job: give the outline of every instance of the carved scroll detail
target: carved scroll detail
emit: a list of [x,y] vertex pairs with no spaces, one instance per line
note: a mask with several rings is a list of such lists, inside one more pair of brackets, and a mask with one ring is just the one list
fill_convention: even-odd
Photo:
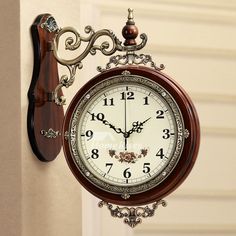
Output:
[[100,201],[98,204],[99,207],[107,206],[108,209],[113,217],[124,218],[124,223],[129,225],[129,226],[133,228],[137,225],[143,222],[141,218],[145,218],[154,216],[155,212],[160,204],[161,205],[164,207],[168,206],[167,205],[166,201],[162,200],[158,200],[160,201],[157,201],[150,206],[140,207],[121,207],[117,206],[115,207],[110,203],[108,203],[104,201]]

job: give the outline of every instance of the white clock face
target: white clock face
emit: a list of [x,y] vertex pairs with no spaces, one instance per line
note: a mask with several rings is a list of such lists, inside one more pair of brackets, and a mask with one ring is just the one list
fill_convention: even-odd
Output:
[[181,115],[177,106],[167,91],[145,78],[136,76],[130,76],[125,79],[121,77],[110,78],[108,83],[105,81],[93,88],[85,95],[81,104],[75,109],[71,127],[71,144],[75,162],[89,180],[103,188],[105,186],[115,186],[115,189],[109,187],[107,190],[113,192],[120,188],[122,192],[124,188],[137,187],[135,191],[139,192],[152,187],[148,182],[154,179],[156,185],[165,179],[177,163],[182,151],[183,144],[182,131],[184,126]]

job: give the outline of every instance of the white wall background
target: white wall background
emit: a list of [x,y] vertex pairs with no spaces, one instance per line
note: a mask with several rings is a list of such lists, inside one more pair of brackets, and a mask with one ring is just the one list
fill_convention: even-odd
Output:
[[[96,236],[157,236],[204,235],[209,236],[218,235],[223,236],[236,235],[236,191],[235,178],[236,156],[235,152],[236,132],[236,0],[207,0],[203,1],[191,0],[112,0],[61,0],[55,1],[39,0],[5,1],[0,1],[1,23],[2,33],[0,39],[0,81],[1,94],[0,113],[1,117],[0,176],[0,235],[9,236],[30,236],[34,235],[55,236]],[[166,65],[165,71],[187,90],[195,103],[200,117],[202,137],[198,160],[187,180],[176,191],[166,198],[169,204],[166,208],[160,207],[156,216],[131,230],[118,219],[111,218],[107,209],[98,209],[97,204],[98,200],[83,190],[81,195],[80,186],[70,172],[61,153],[57,160],[49,164],[42,163],[36,160],[30,148],[26,131],[27,93],[31,78],[33,62],[32,44],[29,29],[37,15],[47,12],[51,13],[61,27],[70,25],[75,27],[83,34],[84,27],[89,24],[96,29],[111,28],[120,39],[121,30],[126,20],[128,7],[135,8],[135,20],[140,32],[145,32],[149,37],[148,44],[142,52],[152,55],[157,64],[162,63]],[[95,57],[87,57],[84,62],[84,68],[80,73],[72,89],[63,90],[68,99],[68,103],[78,89],[96,73],[95,65],[103,65],[109,60],[98,53]]]
[[[90,203],[95,207],[84,213],[83,236],[101,235],[102,236],[117,235],[132,236],[156,236],[205,235],[209,236],[216,235],[236,235],[236,187],[235,183],[236,175],[235,169],[236,163],[235,145],[236,139],[236,1],[209,0],[205,1],[187,0],[162,0],[130,1],[87,0],[82,2],[81,8],[88,9],[83,17],[86,25],[91,23],[96,29],[111,28],[122,40],[121,31],[127,16],[127,8],[131,7],[135,9],[135,21],[140,33],[144,32],[149,36],[148,45],[142,51],[153,56],[158,65],[162,63],[166,65],[165,73],[170,75],[185,88],[192,98],[199,114],[201,126],[201,146],[197,162],[187,180],[180,186],[178,190],[166,198],[169,204],[166,208],[160,207],[155,217],[145,221],[132,231],[119,219],[112,219],[107,209],[96,209],[97,200],[91,196],[89,201],[87,192],[82,195],[87,207]],[[94,64],[104,65],[109,59],[97,56]],[[95,228],[91,231],[91,214],[95,214],[93,222]]]

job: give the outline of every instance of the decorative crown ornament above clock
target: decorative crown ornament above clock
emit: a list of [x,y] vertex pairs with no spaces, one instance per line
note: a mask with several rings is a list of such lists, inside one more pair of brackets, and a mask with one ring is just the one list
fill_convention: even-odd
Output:
[[[72,26],[59,29],[54,18],[50,14],[39,15],[32,27],[32,33],[34,45],[34,70],[31,85],[29,90],[28,129],[29,137],[33,151],[40,160],[49,161],[54,160],[62,147],[68,164],[73,174],[85,189],[100,199],[99,207],[107,206],[112,216],[122,218],[129,226],[134,227],[144,218],[153,216],[159,205],[166,206],[166,202],[162,199],[173,191],[183,182],[190,172],[196,160],[199,147],[200,133],[198,117],[192,101],[183,89],[173,80],[162,72],[164,65],[157,66],[149,55],[136,53],[148,43],[146,34],[140,34],[141,43],[137,44],[138,29],[135,25],[132,9],[128,9],[128,19],[122,31],[125,41],[123,45],[113,32],[105,29],[95,32],[90,25],[85,28],[86,37],[82,37]],[[72,100],[64,118],[62,105],[66,104],[60,88],[71,86],[74,81],[77,69],[82,69],[82,61],[88,54],[95,55],[97,51],[101,51],[105,56],[109,56],[120,50],[123,54],[111,56],[105,67],[98,67],[99,74],[87,82],[77,93]],[[70,60],[60,58],[58,46],[62,35],[69,32],[75,36],[65,39],[65,49],[70,50],[77,50],[83,41],[87,43],[85,50],[78,56]],[[59,80],[57,72],[57,62],[67,67],[69,71],[69,76],[63,75]],[[96,40],[102,36],[108,36],[113,43],[104,42],[100,45],[95,45]]]

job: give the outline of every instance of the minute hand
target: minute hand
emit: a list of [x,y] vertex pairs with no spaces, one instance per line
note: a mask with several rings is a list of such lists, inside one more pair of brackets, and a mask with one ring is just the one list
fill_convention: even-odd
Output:
[[123,132],[121,128],[117,128],[108,121],[104,119],[106,118],[104,116],[100,118],[101,117],[97,117],[99,116],[94,114],[95,113],[91,114],[89,111],[89,115],[90,114],[97,118],[97,120],[101,121],[104,125],[106,125],[110,128],[114,130],[115,132],[119,134],[120,133],[125,134],[125,132]]
[[128,135],[126,136],[130,137],[128,136],[134,132],[141,133],[141,132],[143,128],[142,126],[149,120],[152,118],[150,116],[149,118],[142,122],[138,122],[137,120],[137,122],[133,122],[132,127],[133,125],[132,129],[127,132]]

